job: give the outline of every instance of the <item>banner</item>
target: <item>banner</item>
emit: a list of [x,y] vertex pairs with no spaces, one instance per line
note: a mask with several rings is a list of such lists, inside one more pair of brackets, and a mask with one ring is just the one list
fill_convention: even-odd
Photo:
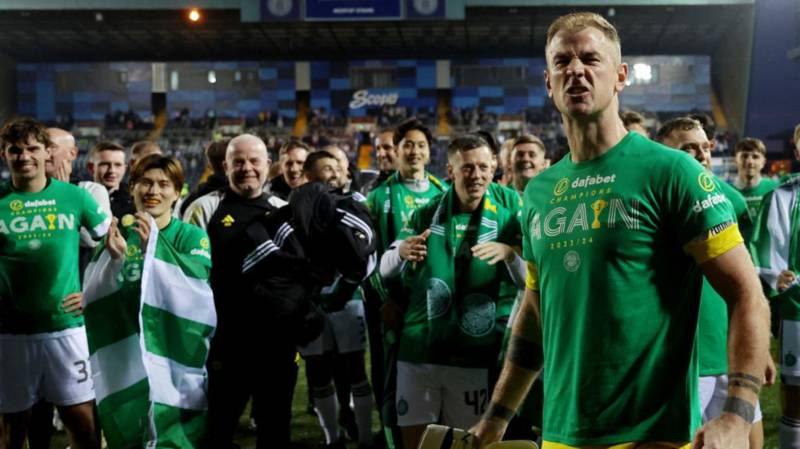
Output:
[[401,0],[306,0],[306,12],[305,16],[306,20],[379,20],[394,19],[398,20],[402,18]]

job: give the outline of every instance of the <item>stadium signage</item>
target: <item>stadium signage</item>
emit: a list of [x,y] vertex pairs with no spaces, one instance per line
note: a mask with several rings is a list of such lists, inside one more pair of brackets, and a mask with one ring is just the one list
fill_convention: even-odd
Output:
[[354,92],[351,102],[349,104],[349,109],[358,109],[364,107],[378,107],[388,105],[395,105],[399,99],[399,95],[397,92],[377,94],[370,94],[369,91],[364,89],[365,90],[359,90]]

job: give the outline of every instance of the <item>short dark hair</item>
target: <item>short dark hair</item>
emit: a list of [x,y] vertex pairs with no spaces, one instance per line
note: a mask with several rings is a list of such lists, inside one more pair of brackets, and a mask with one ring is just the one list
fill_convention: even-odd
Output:
[[329,158],[336,161],[336,157],[329,152],[324,150],[319,150],[313,152],[309,154],[303,164],[303,171],[310,172],[313,170],[318,160]]
[[221,140],[209,142],[204,151],[206,157],[214,173],[224,173],[224,168],[223,163],[225,159],[227,150],[230,140],[228,139],[221,139]]
[[302,141],[298,139],[293,138],[281,146],[278,152],[279,156],[281,156],[285,154],[293,149],[298,148],[303,149],[310,153],[314,150],[309,145]]
[[416,130],[421,132],[425,135],[428,145],[431,146],[433,139],[433,135],[429,128],[416,118],[412,117],[399,125],[394,131],[393,138],[393,142],[397,147],[409,131]]
[[106,151],[117,151],[121,152],[125,155],[125,148],[121,145],[115,142],[109,141],[100,141],[93,146],[89,153],[88,157],[90,161],[94,161],[93,160],[99,152]]
[[497,142],[495,138],[491,132],[483,130],[479,130],[474,133],[484,139],[488,145],[488,147],[495,157],[499,154],[499,147]]
[[700,122],[688,116],[684,116],[671,119],[664,123],[658,130],[656,134],[656,140],[663,143],[665,139],[675,131],[679,130],[684,131],[688,131],[694,129],[702,129],[702,126]]
[[451,157],[456,153],[470,150],[482,147],[486,147],[491,151],[488,143],[482,136],[475,134],[467,134],[465,135],[457,136],[448,144],[447,155],[449,159]]
[[173,183],[176,192],[181,192],[184,182],[184,173],[181,165],[179,161],[173,157],[156,154],[151,154],[137,161],[133,167],[130,174],[130,185],[132,189],[136,184],[147,171],[154,169],[161,169],[165,174]]
[[639,124],[643,126],[645,125],[645,117],[640,113],[636,111],[630,110],[625,110],[620,113],[620,117],[626,129],[632,124]]
[[716,128],[715,124],[713,120],[708,114],[702,113],[693,113],[688,116],[698,121],[701,125],[706,135],[709,140],[713,140],[716,135]]
[[547,154],[547,150],[543,141],[538,137],[534,135],[530,134],[522,134],[514,140],[511,149],[511,153],[518,145],[527,144],[533,144],[538,146],[546,156]]
[[734,148],[734,154],[741,152],[757,152],[766,155],[766,147],[763,141],[756,138],[747,137],[742,139],[737,142]]
[[29,117],[18,117],[7,122],[0,131],[0,140],[3,148],[9,145],[21,142],[26,142],[29,137],[33,136],[38,142],[43,144],[46,148],[52,146],[47,129],[41,122]]

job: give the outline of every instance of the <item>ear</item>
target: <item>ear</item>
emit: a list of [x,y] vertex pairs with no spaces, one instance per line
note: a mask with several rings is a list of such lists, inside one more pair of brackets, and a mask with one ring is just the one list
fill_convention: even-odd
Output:
[[454,170],[452,165],[448,162],[447,166],[447,170],[448,178],[453,179]]
[[226,174],[228,173],[229,169],[229,165],[227,159],[225,160],[223,160],[223,169]]
[[547,93],[548,97],[552,99],[553,95],[551,86],[550,81],[549,69],[545,69],[543,73],[543,76]]
[[77,146],[73,146],[70,150],[70,161],[74,161],[77,158],[78,154],[78,150]]
[[615,84],[615,92],[619,93],[623,90],[626,84],[625,84],[628,78],[629,72],[629,68],[627,63],[621,63],[617,68],[617,81]]
[[95,167],[93,162],[89,161],[87,161],[86,166],[88,171],[91,176],[94,176],[94,171]]

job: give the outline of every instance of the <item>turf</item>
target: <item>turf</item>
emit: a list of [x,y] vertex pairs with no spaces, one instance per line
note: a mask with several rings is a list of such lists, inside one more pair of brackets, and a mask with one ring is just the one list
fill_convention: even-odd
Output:
[[[293,403],[292,418],[292,440],[301,448],[319,448],[324,438],[316,417],[307,413],[308,395],[303,363],[301,361]],[[764,417],[765,449],[778,449],[778,424],[780,417],[779,395],[780,387],[779,382],[775,385],[765,388],[761,395],[761,403]],[[249,417],[249,410],[247,410],[240,419],[239,431],[235,441],[244,449],[255,449],[255,433],[247,429]],[[62,449],[67,447],[66,435],[62,432],[56,434],[51,447],[55,449]],[[373,434],[379,431],[377,412],[373,414]],[[773,356],[777,356],[777,350],[773,340]],[[356,443],[350,442],[348,448],[356,449]],[[367,370],[369,365],[369,360],[367,360]]]

